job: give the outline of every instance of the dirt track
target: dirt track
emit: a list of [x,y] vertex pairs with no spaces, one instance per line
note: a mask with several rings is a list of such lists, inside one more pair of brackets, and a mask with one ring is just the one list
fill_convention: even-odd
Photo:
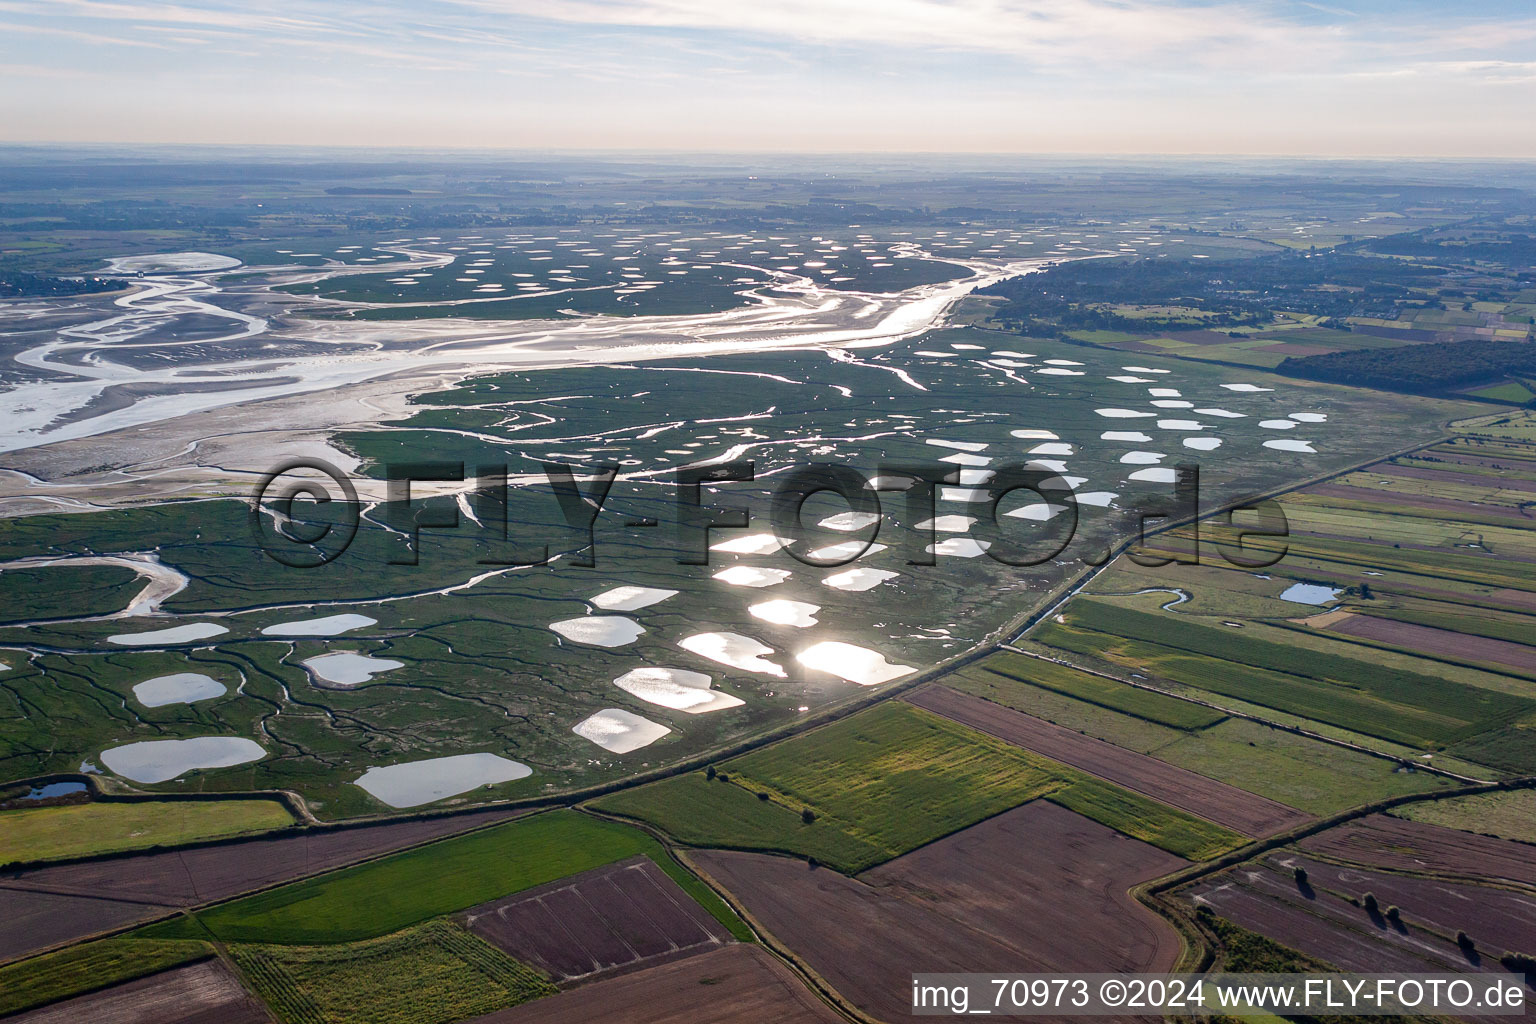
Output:
[[738,898],[752,915],[848,1000],[873,1016],[888,1020],[907,1020],[912,972],[1168,970],[1179,952],[1179,938],[1169,925],[1129,898],[1127,890],[1137,882],[1170,872],[1186,862],[1047,802],[1037,801],[1004,813],[851,879],[825,868],[810,869],[802,860],[740,852],[702,851],[693,856],[705,870]]
[[482,1017],[466,1024],[595,1024],[602,1021],[642,1024],[843,1024],[843,1019],[820,1002],[792,973],[759,946],[734,944],[693,957],[587,985],[547,998]]
[[917,706],[1107,780],[1167,804],[1254,837],[1268,837],[1311,819],[1303,812],[1140,753],[1134,752],[953,689],[937,685],[917,690],[903,698]]

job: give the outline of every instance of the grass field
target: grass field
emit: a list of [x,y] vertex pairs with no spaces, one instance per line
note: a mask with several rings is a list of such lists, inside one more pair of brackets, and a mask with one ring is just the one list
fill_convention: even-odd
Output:
[[104,802],[0,811],[0,863],[63,858],[123,851],[266,831],[294,824],[288,810],[276,800],[253,799],[224,801]]
[[[832,725],[719,765],[723,780],[708,781],[698,773],[598,799],[597,808],[653,823],[681,842],[789,852],[815,857],[850,874],[860,871],[1048,792],[1060,784],[1046,762],[992,738],[907,705],[892,701]],[[809,824],[801,816],[807,808],[816,816]]]
[[0,1017],[103,988],[212,956],[214,947],[202,941],[151,941],[123,938],[108,938],[82,944],[0,968]]
[[840,829],[832,821],[805,822],[799,813],[777,802],[760,800],[753,792],[733,782],[707,779],[703,772],[695,772],[598,799],[592,805],[600,810],[650,823],[681,843],[702,847],[721,847],[807,856],[850,873],[887,859],[879,848]]
[[632,827],[561,809],[446,840],[223,904],[194,915],[147,927],[141,934],[152,938],[215,937],[223,941],[299,945],[357,941],[395,932],[433,918],[635,855],[647,855],[738,937],[751,934],[715,894],[679,865],[650,836]]
[[1166,806],[1097,778],[1082,776],[1079,780],[1051,794],[1049,800],[1132,837],[1193,861],[1205,860],[1220,856],[1249,842],[1247,838],[1227,829]]
[[1158,724],[1184,730],[1206,728],[1226,718],[1220,712],[1189,702],[1140,689],[1073,668],[1009,652],[1002,652],[950,674],[945,680],[947,685],[1011,707],[1010,698],[1021,683],[1049,690],[1092,704]]
[[451,923],[438,921],[376,939],[326,946],[233,945],[229,952],[245,978],[284,1024],[451,1024],[556,992],[555,986],[542,975]]
[[1268,641],[1167,613],[1157,614],[1134,611],[1100,601],[1079,599],[1068,609],[1066,626],[1051,622],[1033,634],[1037,641],[1088,654],[1110,654],[1165,678],[1372,735],[1428,749],[1438,749],[1504,725],[1536,709],[1536,702],[1517,696],[1381,665],[1365,658],[1355,659]]
[[[720,765],[717,780],[695,773],[600,798],[594,805],[605,811],[647,821],[688,845],[771,851],[811,857],[847,873],[855,874],[1032,799],[1044,796],[1119,831],[1191,859],[1213,856],[1247,842],[1242,836],[904,703],[890,702],[833,725]],[[807,808],[815,815],[808,823],[800,814]]]
[[1052,774],[1043,762],[1010,745],[908,705],[890,702],[831,726],[733,760],[722,768],[736,781],[770,795],[770,799],[795,812],[807,807],[847,834],[876,848],[884,860],[1043,794],[1052,784]]
[[1536,790],[1524,789],[1409,804],[1390,811],[1394,816],[1486,835],[1536,844]]

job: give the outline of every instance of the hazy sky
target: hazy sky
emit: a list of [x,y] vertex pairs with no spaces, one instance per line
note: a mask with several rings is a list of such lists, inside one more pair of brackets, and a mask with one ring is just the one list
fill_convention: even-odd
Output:
[[365,4],[346,0],[162,4],[124,0],[0,0],[0,139],[12,141],[104,141],[697,150],[1318,154],[1536,157],[1536,0],[776,0],[435,0]]

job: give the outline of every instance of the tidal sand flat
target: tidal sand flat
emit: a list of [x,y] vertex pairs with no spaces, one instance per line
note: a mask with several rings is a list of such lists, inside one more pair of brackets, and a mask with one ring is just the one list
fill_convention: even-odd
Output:
[[674,710],[679,710],[689,714],[701,714],[741,706],[745,703],[737,697],[712,690],[712,679],[708,674],[687,670],[656,666],[649,666],[631,670],[613,681],[616,686],[641,700]]
[[590,601],[595,607],[611,611],[634,611],[653,605],[677,595],[679,591],[670,589],[633,586],[620,586],[594,596]]
[[609,647],[621,646],[632,642],[645,632],[644,628],[628,617],[616,615],[593,615],[558,621],[548,627],[570,641],[594,646]]
[[869,590],[888,580],[901,575],[895,571],[859,567],[829,575],[822,580],[823,585],[849,592],[861,592]]
[[1234,392],[1247,393],[1268,392],[1274,389],[1259,386],[1248,383],[1229,383],[1220,385],[1223,388]]
[[838,641],[822,641],[796,654],[796,661],[809,668],[829,673],[863,686],[873,686],[896,679],[916,671],[914,667],[889,663],[882,654],[862,647]]
[[573,727],[572,731],[584,738],[613,753],[627,753],[650,744],[671,732],[669,728],[624,710],[611,708],[598,711]]
[[809,603],[783,599],[776,599],[749,606],[748,611],[755,617],[773,624],[804,628],[816,625],[818,621],[815,617],[821,606]]
[[346,613],[305,620],[299,620],[275,624],[265,628],[261,631],[263,635],[285,637],[301,637],[334,636],[356,629],[377,624],[377,619],[358,614]]
[[193,623],[186,625],[153,631],[129,634],[118,634],[107,637],[108,642],[125,646],[155,646],[188,643],[221,635],[229,631],[226,627],[211,623]]
[[377,658],[353,652],[333,652],[306,659],[301,663],[313,676],[317,684],[338,687],[350,687],[368,682],[374,675],[403,667],[404,663],[393,659]]
[[1170,483],[1176,481],[1176,469],[1169,467],[1155,467],[1135,471],[1129,475],[1129,479],[1137,481]]
[[753,588],[763,588],[780,584],[790,577],[791,573],[786,570],[739,565],[735,565],[714,574],[712,578],[729,585]]
[[189,771],[233,766],[261,759],[267,753],[259,744],[247,738],[214,736],[171,740],[140,741],[102,751],[101,761],[114,773],[132,781],[149,784],[169,781]]
[[417,806],[464,793],[481,786],[519,780],[533,774],[527,765],[490,753],[474,753],[435,758],[368,769],[355,783],[375,798],[392,807],[401,808]]
[[1153,412],[1133,410],[1120,408],[1099,408],[1094,411],[1102,417],[1114,419],[1146,418],[1156,416]]
[[708,632],[693,635],[679,641],[679,647],[690,652],[733,668],[764,673],[783,678],[786,672],[780,665],[764,660],[763,655],[774,654],[773,649],[753,639],[731,632]]
[[223,684],[204,674],[196,673],[177,673],[153,678],[137,684],[133,688],[135,699],[146,707],[158,707],[176,704],[185,704],[216,698],[226,693],[227,689]]
[[1263,441],[1263,447],[1274,450],[1303,453],[1317,453],[1315,449],[1310,442],[1293,439],[1276,439]]

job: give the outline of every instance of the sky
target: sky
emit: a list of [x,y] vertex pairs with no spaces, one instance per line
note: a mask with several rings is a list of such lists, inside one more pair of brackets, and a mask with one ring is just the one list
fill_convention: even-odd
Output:
[[323,145],[542,150],[1157,154],[1536,158],[1536,0],[724,0],[294,0],[158,4],[134,0],[0,0],[0,141]]

